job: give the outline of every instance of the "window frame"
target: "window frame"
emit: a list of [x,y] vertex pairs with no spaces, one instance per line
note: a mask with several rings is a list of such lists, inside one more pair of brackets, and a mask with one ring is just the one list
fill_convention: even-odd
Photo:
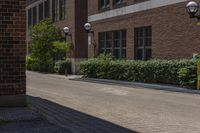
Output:
[[[99,41],[99,53],[110,53],[116,58],[123,59],[121,58],[125,58],[127,57],[126,54],[127,50],[126,52],[127,40],[127,31],[124,29],[120,30],[111,31],[103,32],[99,32],[99,37],[98,35]],[[117,38],[116,39],[115,34],[119,34],[119,37]],[[120,43],[118,44],[120,45],[116,46],[116,42]],[[123,42],[125,42],[125,45],[123,45]],[[116,54],[117,52],[115,51],[118,51],[118,55]],[[123,35],[124,33],[125,37],[123,37]],[[110,33],[110,37],[108,37],[109,35]],[[125,50],[125,54],[123,53]],[[111,45],[108,45],[109,44]]]
[[[110,9],[110,0],[104,0],[99,0],[98,5],[99,11],[104,11]],[[102,2],[103,1],[103,2],[104,3],[102,7]],[[109,2],[108,3],[108,4],[105,3]]]
[[[135,48],[135,59],[138,60],[148,60],[152,58],[152,26],[147,26],[143,27],[138,27],[134,29],[134,38],[135,46],[134,44]],[[147,50],[150,50],[151,52],[149,57],[147,57]],[[142,55],[140,56],[138,55],[138,51],[140,50],[142,51]],[[151,44],[149,45],[146,44]],[[141,46],[140,44],[141,42]],[[150,33],[147,33],[148,32]],[[139,58],[140,57],[142,58]]]

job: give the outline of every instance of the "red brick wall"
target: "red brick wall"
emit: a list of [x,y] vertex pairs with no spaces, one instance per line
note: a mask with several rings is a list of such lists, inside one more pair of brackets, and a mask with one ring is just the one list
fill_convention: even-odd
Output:
[[[169,59],[180,58],[191,58],[194,53],[200,53],[200,27],[195,24],[196,19],[190,19],[186,11],[185,6],[187,2],[183,2],[181,3],[172,5],[153,9],[135,13],[127,15],[121,16],[94,22],[92,22],[93,29],[95,32],[95,39],[98,44],[98,32],[110,31],[114,30],[125,29],[127,30],[127,59],[134,59],[134,27],[152,26],[152,33],[153,31],[152,40],[152,53],[153,58]],[[93,48],[91,45],[89,48],[89,57],[93,57]],[[89,6],[95,1],[90,0]],[[89,14],[91,14],[90,12],[93,8],[89,8]],[[93,5],[94,8],[98,5]]]
[[26,0],[0,0],[0,97],[5,96],[25,94],[26,90],[26,86],[25,67],[25,56],[26,52],[25,37],[25,30],[26,26],[25,17],[26,16],[25,11]]
[[[78,58],[76,59],[83,58],[87,58],[88,56],[88,48],[87,34],[85,30],[84,29],[84,25],[87,21],[88,13],[87,9],[88,3],[87,5],[87,0],[67,0],[66,3],[66,16],[64,20],[60,20],[54,23],[54,24],[62,30],[65,26],[68,26],[70,29],[70,33],[72,34],[72,38],[68,37],[68,41],[73,43],[74,47],[74,53],[73,58]],[[35,6],[38,6],[44,0],[29,0],[29,4],[27,4],[27,9],[29,9]],[[52,0],[51,0],[50,13],[52,16],[52,9],[53,5],[52,4]],[[28,35],[28,30],[27,33],[27,42],[30,39]],[[51,16],[50,16],[51,18],[53,17]],[[64,34],[63,35],[64,37]]]

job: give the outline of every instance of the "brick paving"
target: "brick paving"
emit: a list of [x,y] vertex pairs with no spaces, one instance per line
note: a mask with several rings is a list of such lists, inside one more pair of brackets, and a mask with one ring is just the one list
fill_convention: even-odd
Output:
[[27,107],[23,107],[25,108],[0,108],[0,133],[71,133],[69,130],[58,126],[47,121],[42,115],[35,111]]
[[27,72],[27,82],[28,94],[31,95],[27,100],[36,108],[40,108],[44,114],[50,114],[48,120],[52,121],[64,127],[68,127],[73,133],[107,133],[105,132],[114,133],[127,133],[131,132],[152,133],[200,133],[200,96],[193,94],[187,94],[155,90],[143,89],[136,87],[133,88],[120,86],[76,81],[70,81],[65,78],[59,78],[41,74],[31,72]]

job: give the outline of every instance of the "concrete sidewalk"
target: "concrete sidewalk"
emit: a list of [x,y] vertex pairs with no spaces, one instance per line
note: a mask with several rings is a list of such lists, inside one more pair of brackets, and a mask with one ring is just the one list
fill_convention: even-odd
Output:
[[27,107],[23,107],[25,108],[0,108],[0,133],[40,133],[71,133],[69,130],[62,128],[53,124],[52,124],[45,119],[44,119],[42,115],[41,115],[35,111]]

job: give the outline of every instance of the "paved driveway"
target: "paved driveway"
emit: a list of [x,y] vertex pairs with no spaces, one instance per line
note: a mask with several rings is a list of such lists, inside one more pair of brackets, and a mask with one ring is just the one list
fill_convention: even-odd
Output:
[[[154,90],[139,88],[133,88],[120,86],[76,81],[71,81],[61,77],[35,73],[31,72],[27,72],[27,87],[28,91],[27,93],[33,97],[29,98],[30,102],[35,101],[34,104],[41,108],[44,107],[43,111],[50,111],[52,116],[59,122],[60,117],[62,126],[68,126],[70,130],[76,133],[116,133],[129,133],[133,132],[150,133],[200,133],[200,95],[190,94],[186,94]],[[55,115],[59,113],[59,117]],[[43,101],[40,105],[40,101]],[[38,99],[34,100],[34,98]]]

